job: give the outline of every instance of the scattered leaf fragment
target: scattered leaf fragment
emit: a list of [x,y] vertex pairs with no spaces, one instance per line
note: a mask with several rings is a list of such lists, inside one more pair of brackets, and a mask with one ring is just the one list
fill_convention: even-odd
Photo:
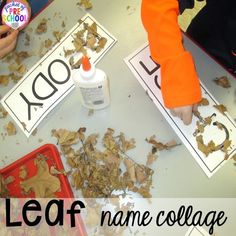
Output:
[[0,175],[0,198],[5,198],[9,197],[9,191],[7,187],[8,184],[12,183],[15,179],[13,176],[9,176],[6,178],[5,179],[1,173]]
[[92,8],[92,4],[90,0],[81,0],[76,4],[83,7],[85,7],[83,8],[87,10]]
[[43,18],[39,23],[35,31],[37,34],[42,34],[47,32],[47,19]]
[[208,99],[204,98],[202,98],[202,100],[197,104],[200,106],[208,106],[209,104],[209,103]]
[[64,32],[57,31],[53,31],[53,35],[56,39],[58,43],[61,39],[62,39],[63,35]]
[[125,165],[128,173],[130,177],[130,179],[134,182],[136,182],[135,165],[134,161],[133,161],[129,159],[125,159],[124,162]]
[[224,88],[230,88],[231,86],[231,85],[227,77],[226,76],[222,76],[213,80],[216,84]]
[[9,76],[7,75],[0,75],[0,85],[2,85],[7,86],[9,82]]
[[60,170],[56,169],[56,167],[55,166],[51,166],[50,169],[50,173],[53,175],[63,174],[65,176],[68,174],[64,171],[66,170]]
[[155,140],[155,135],[152,136],[148,139],[146,139],[147,142],[153,145],[156,149],[160,151],[164,150],[168,150],[178,145],[175,140],[173,140],[165,144],[162,143]]
[[6,128],[8,136],[11,136],[16,134],[17,132],[14,124],[10,121],[9,123],[8,121],[8,123],[5,128]]
[[26,165],[25,167],[24,165],[20,167],[19,174],[19,178],[23,179],[23,180],[27,178],[28,174],[28,169],[27,171]]
[[214,106],[217,110],[223,114],[227,111],[227,108],[222,104],[218,104],[220,105],[214,105]]
[[44,42],[45,49],[46,47],[47,49],[50,48],[52,48],[50,47],[54,44],[53,43],[51,39],[46,39]]
[[72,132],[64,129],[61,129],[57,130],[52,130],[52,136],[56,137],[58,139],[58,143],[63,146],[64,145],[71,145],[77,143],[79,138],[79,132]]
[[156,155],[151,152],[150,152],[147,157],[146,165],[149,166],[153,164],[156,160],[157,159],[157,155]]
[[8,113],[4,108],[4,106],[3,108],[0,104],[0,118],[5,118],[8,114]]
[[212,140],[207,144],[208,145],[204,144],[203,137],[204,136],[200,135],[196,137],[197,145],[198,145],[198,149],[206,155],[206,157],[211,153],[215,151],[216,146],[214,142]]

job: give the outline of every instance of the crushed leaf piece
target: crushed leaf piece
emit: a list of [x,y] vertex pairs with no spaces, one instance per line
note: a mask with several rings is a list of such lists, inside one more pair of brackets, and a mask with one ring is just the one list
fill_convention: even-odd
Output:
[[197,104],[200,106],[208,106],[209,104],[209,103],[208,99],[204,98],[202,98],[202,100]]
[[64,145],[71,145],[77,143],[79,138],[79,132],[71,132],[67,130],[63,129],[58,129],[60,130],[52,130],[52,136],[56,137],[58,139],[58,143],[63,146]]
[[74,58],[72,56],[69,60],[69,64],[70,64],[72,70],[75,69],[79,69],[82,63],[82,58],[81,58],[76,62],[74,62]]
[[53,44],[53,41],[50,39],[46,39],[44,42],[44,47],[48,49],[49,47],[50,49]]
[[165,144],[161,143],[162,142],[157,142],[155,139],[155,135],[152,136],[148,139],[146,139],[147,142],[153,145],[156,149],[160,151],[164,150],[168,150],[177,146],[178,145],[175,140],[173,140]]
[[214,106],[217,110],[223,114],[227,111],[227,108],[222,104],[218,104],[220,105],[214,105]]
[[217,78],[213,80],[216,84],[224,88],[230,88],[231,86],[231,85],[227,77],[226,76],[222,76],[222,77]]
[[209,115],[209,117],[207,117],[204,119],[204,123],[207,125],[210,125],[212,121],[212,119]]
[[26,124],[24,122],[20,122],[24,130],[26,130]]
[[103,37],[101,37],[100,39],[99,37],[98,46],[96,49],[96,52],[99,53],[105,46],[107,42],[107,39]]
[[13,176],[9,176],[6,178],[2,177],[4,176],[0,174],[0,198],[5,198],[9,197],[9,191],[7,187],[8,184],[12,183],[15,179]]
[[53,31],[53,35],[56,39],[58,43],[61,39],[62,39],[64,31],[63,32],[57,31]]
[[201,123],[198,121],[197,121],[196,125],[197,123],[197,128],[195,132],[199,133],[203,133],[204,131],[205,125]]
[[9,76],[7,75],[0,75],[0,85],[2,85],[7,86],[9,82]]
[[136,182],[136,176],[135,169],[135,165],[134,161],[133,161],[129,159],[125,159],[124,162],[125,165],[128,173],[131,180],[131,181]]
[[147,157],[146,165],[149,166],[153,164],[157,159],[157,155],[156,155],[151,152],[150,152]]
[[221,150],[227,154],[227,150],[228,151],[227,149],[231,146],[232,141],[228,139],[227,139],[223,142],[223,146]]
[[47,19],[43,18],[39,23],[35,31],[37,34],[42,34],[47,32]]
[[3,108],[0,104],[0,118],[4,118],[7,117],[8,113],[4,108],[4,106]]
[[31,134],[32,136],[36,136],[38,130],[37,129],[36,127],[33,132]]
[[56,167],[55,166],[51,166],[50,169],[50,173],[53,175],[63,174],[65,176],[68,174],[64,171],[66,170],[60,170],[56,169]]
[[28,59],[31,55],[30,56],[29,52],[25,51],[21,51],[19,52],[15,52],[15,60],[18,65],[20,65],[24,59],[25,60],[27,57]]
[[204,136],[200,135],[196,137],[197,145],[198,145],[198,149],[206,155],[206,157],[211,153],[215,151],[216,147],[215,143],[211,140],[207,145],[205,143],[204,145],[203,137]]
[[19,178],[23,179],[23,180],[27,178],[28,174],[28,170],[27,170],[26,166],[21,166],[19,172]]
[[10,121],[9,123],[8,121],[8,123],[5,128],[6,128],[8,136],[11,136],[16,134],[17,132],[14,124]]
[[17,83],[22,77],[23,76],[19,76],[13,73],[12,73],[9,75],[11,79],[14,83]]
[[64,57],[66,57],[70,56],[75,53],[75,50],[73,49],[69,50],[71,49],[67,49],[67,51],[64,47],[63,51],[64,49]]
[[119,136],[119,140],[121,145],[120,146],[122,152],[126,152],[131,149],[135,148],[135,141],[134,139],[126,140],[125,137],[124,133],[121,132]]
[[92,8],[92,4],[90,0],[81,0],[76,4],[83,7],[87,10]]

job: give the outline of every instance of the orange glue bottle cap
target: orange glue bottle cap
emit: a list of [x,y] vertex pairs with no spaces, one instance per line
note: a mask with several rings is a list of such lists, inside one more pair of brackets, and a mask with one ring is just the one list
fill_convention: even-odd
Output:
[[82,67],[84,71],[89,71],[91,68],[91,64],[88,57],[87,56],[83,56],[82,59]]

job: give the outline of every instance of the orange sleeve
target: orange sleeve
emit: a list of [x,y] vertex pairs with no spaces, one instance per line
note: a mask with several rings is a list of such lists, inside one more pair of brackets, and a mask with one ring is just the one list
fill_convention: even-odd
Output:
[[182,37],[180,28],[178,25],[179,5],[177,0],[142,0],[142,18],[143,24],[148,34],[148,37],[151,54],[154,61],[161,65],[161,90],[165,106],[171,108],[198,103],[201,99],[201,91],[192,56],[189,52],[184,49],[182,42]]

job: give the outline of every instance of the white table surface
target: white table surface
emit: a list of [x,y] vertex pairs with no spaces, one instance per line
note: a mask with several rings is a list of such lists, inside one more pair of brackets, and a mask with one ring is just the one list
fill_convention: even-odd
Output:
[[[155,134],[159,141],[166,142],[174,138],[179,141],[177,136],[156,107],[151,101],[124,62],[123,59],[143,44],[147,39],[140,17],[140,1],[128,0],[101,0],[97,1],[93,0],[93,9],[88,12],[119,40],[97,65],[107,73],[110,79],[111,101],[111,106],[104,110],[96,111],[92,116],[88,116],[88,110],[81,106],[75,91],[71,92],[42,122],[38,127],[37,134],[28,139],[17,126],[18,134],[13,136],[0,137],[0,168],[4,167],[38,147],[46,143],[56,144],[56,139],[51,136],[51,130],[62,128],[76,131],[79,127],[87,127],[87,134],[96,132],[102,136],[108,127],[115,129],[117,133],[122,132],[129,138],[135,138],[137,147],[128,154],[139,163],[145,163],[147,154],[151,150],[151,146],[144,139]],[[231,160],[209,180],[183,144],[171,150],[159,152],[159,158],[153,165],[154,172],[152,193],[153,197],[236,197],[236,168]],[[231,116],[235,119],[236,115],[235,96],[236,80],[200,49],[185,37],[185,46],[194,56],[199,76],[209,90],[219,102],[226,105]],[[76,0],[65,1],[61,0],[54,0],[54,2],[30,23],[29,27],[35,28],[43,17],[50,18],[48,32],[40,37],[31,32],[32,41],[27,50],[38,50],[41,41],[48,38],[52,38],[52,31],[60,29],[63,19],[66,24],[66,30],[72,28],[85,12],[78,8]],[[230,89],[224,89],[214,84],[212,79],[224,75],[228,75],[232,86]],[[28,59],[25,63],[29,69],[40,59],[36,56]],[[8,115],[6,119],[0,119],[0,133],[6,133],[3,127],[11,119]],[[15,85],[11,83],[6,87],[0,86],[1,97]],[[19,51],[26,49],[23,42],[24,35],[20,36],[18,46]],[[6,72],[7,64],[0,63],[1,75]],[[54,17],[55,12],[60,13],[61,17]],[[63,162],[66,168],[66,160],[62,157]],[[40,144],[39,139],[44,140]]]

